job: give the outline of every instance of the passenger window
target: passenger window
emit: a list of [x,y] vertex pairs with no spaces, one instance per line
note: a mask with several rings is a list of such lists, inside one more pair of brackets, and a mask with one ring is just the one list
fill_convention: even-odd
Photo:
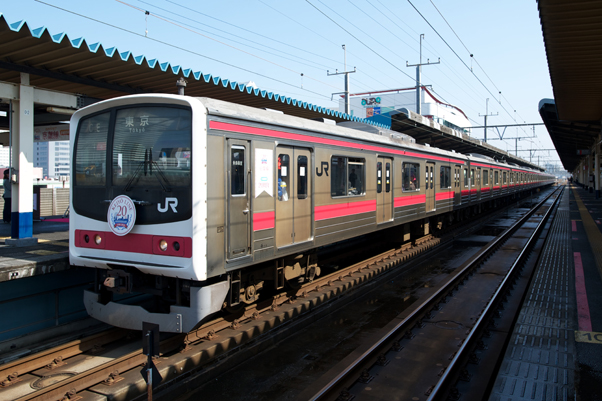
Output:
[[499,172],[497,171],[495,171],[495,182],[494,180],[495,185],[498,185],[499,183]]
[[463,170],[464,180],[464,187],[468,187],[469,186],[468,179],[468,174],[467,169],[465,169]]
[[245,147],[231,147],[231,195],[245,195],[245,188],[246,190],[245,180],[246,176],[245,171]]
[[288,154],[278,154],[278,200],[285,202],[289,200],[288,192],[290,189],[290,175],[289,170],[290,162],[290,158]]
[[334,156],[331,159],[331,197],[348,196],[360,196],[365,194],[365,189],[364,185],[365,179],[365,159]]
[[419,179],[419,164],[415,163],[403,163],[402,168],[402,187],[403,191],[416,191],[420,189]]
[[506,184],[507,182],[507,174],[504,170],[503,175],[503,184]]
[[379,162],[377,164],[377,175],[376,179],[377,185],[377,193],[381,193],[382,191],[382,164],[383,163]]
[[440,188],[451,188],[451,178],[450,176],[451,172],[451,168],[449,167],[442,167],[444,166],[440,167]]
[[389,193],[391,188],[390,179],[391,181],[390,170],[391,172],[391,167],[390,163],[386,163],[386,170],[385,183],[386,187],[385,189],[387,193]]
[[308,161],[307,156],[298,156],[297,165],[297,170],[298,168],[297,175],[298,179],[297,188],[297,195],[298,199],[306,199],[308,196],[308,182],[307,177],[308,171],[307,167],[308,165]]
[[471,187],[474,187],[476,185],[475,176],[475,170],[473,169],[471,169],[470,174],[470,183]]
[[483,173],[483,184],[484,186],[488,186],[489,184],[489,174],[488,170],[484,170]]

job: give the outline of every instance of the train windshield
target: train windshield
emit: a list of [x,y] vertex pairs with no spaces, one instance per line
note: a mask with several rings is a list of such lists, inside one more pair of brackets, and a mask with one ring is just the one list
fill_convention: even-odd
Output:
[[191,182],[191,117],[190,110],[160,107],[138,107],[118,110],[116,114],[112,155],[112,181],[114,186],[122,186],[127,190],[137,186],[157,188],[168,190],[175,186],[189,186]]
[[177,213],[171,209],[164,212],[156,207],[141,207],[137,209],[136,224],[154,224],[184,220],[190,217],[192,212],[192,112],[190,108],[164,105],[138,105],[140,106],[114,108],[80,119],[75,143],[74,162],[73,203],[74,211],[84,216],[99,220],[106,220],[108,205],[106,201],[123,194],[149,205],[165,204],[166,197],[177,199]]

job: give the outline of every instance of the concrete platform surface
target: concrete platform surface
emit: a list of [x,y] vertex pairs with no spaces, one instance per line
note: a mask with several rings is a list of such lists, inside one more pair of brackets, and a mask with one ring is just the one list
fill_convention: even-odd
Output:
[[[33,222],[33,240],[19,241],[11,240],[11,224],[0,224],[0,282],[65,270],[69,269],[68,252],[68,232],[69,226],[68,219],[56,218],[50,218]],[[8,245],[12,242],[24,246]]]

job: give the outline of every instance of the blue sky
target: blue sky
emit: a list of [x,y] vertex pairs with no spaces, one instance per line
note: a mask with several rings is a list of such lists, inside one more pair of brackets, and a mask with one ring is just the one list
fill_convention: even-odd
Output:
[[[489,124],[541,123],[537,107],[541,98],[553,98],[536,1],[400,0],[237,0],[217,2],[204,2],[188,0],[18,0],[0,0],[0,12],[9,23],[25,19],[31,28],[46,27],[51,34],[64,32],[72,39],[84,37],[89,44],[97,42],[139,55],[239,82],[254,81],[259,88],[330,108],[339,108],[331,93],[344,91],[343,76],[327,76],[326,71],[343,70],[344,55],[341,44],[347,47],[347,69],[358,68],[351,76],[351,92],[361,92],[410,87],[415,84],[415,69],[406,67],[406,61],[413,65],[419,61],[419,35],[423,33],[423,61],[441,59],[441,64],[423,67],[423,83],[430,85],[442,100],[460,107],[476,125],[482,125],[486,99],[489,98],[489,112],[500,115],[489,118]],[[535,129],[536,137],[518,141],[518,150],[554,148],[543,125]],[[536,152],[533,162],[559,162],[556,152]],[[505,137],[532,136],[531,127],[506,129]],[[515,140],[497,141],[491,145],[514,152]],[[483,129],[473,130],[473,137],[482,138]],[[529,152],[519,152],[519,156],[529,159]],[[497,135],[491,130],[487,138]]]

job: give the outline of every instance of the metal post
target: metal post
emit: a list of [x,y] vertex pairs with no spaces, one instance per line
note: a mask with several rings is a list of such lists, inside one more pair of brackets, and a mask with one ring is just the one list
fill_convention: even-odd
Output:
[[422,65],[440,64],[440,59],[436,62],[431,63],[427,58],[427,63],[422,63],[422,39],[424,38],[424,34],[420,34],[420,52],[419,50],[420,57],[420,61],[418,64],[410,65],[406,60],[406,66],[411,67],[416,66],[416,110],[417,114],[421,115],[422,92],[421,77],[421,69]]
[[487,140],[487,120],[488,116],[496,116],[500,113],[493,114],[489,114],[488,109],[488,104],[489,98],[486,98],[486,111],[485,115],[478,114],[480,115],[478,116],[484,116],[484,141],[486,144]]
[[152,362],[152,356],[153,332],[149,329],[146,334],[147,346],[148,352],[147,357],[147,372],[146,370],[147,378],[147,391],[148,401],[152,401],[153,386],[152,377],[153,377],[152,370],[153,363]]
[[[353,71],[346,71],[346,47],[343,43],[342,48],[344,51],[344,72],[339,73],[337,69],[332,75],[327,69],[327,75],[329,76],[336,75],[340,75],[345,74],[345,91],[343,92],[344,96],[345,106],[345,113],[349,116],[351,111],[350,108],[350,99],[349,101],[350,93],[350,85],[349,74],[357,71],[355,66]],[[333,95],[337,94],[341,94],[341,92],[333,93]]]
[[178,89],[178,94],[182,96],[184,95],[184,90],[187,84],[187,81],[182,77],[181,77],[177,80],[176,85]]

